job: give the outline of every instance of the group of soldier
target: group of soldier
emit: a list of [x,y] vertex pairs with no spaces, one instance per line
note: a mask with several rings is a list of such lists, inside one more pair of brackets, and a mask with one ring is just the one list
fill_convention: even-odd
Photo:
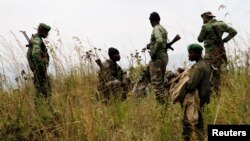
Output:
[[[204,42],[205,54],[204,59],[202,56],[203,47],[199,44],[195,43],[188,45],[187,49],[189,60],[197,62],[189,69],[178,68],[178,73],[173,73],[172,82],[174,82],[178,76],[183,75],[177,83],[184,81],[186,82],[181,85],[182,93],[178,100],[181,104],[184,113],[183,122],[183,138],[185,141],[194,140],[204,140],[204,127],[202,115],[202,111],[204,104],[208,103],[213,87],[216,93],[220,93],[221,73],[221,69],[222,65],[227,63],[226,52],[225,53],[224,43],[226,43],[230,40],[237,34],[236,30],[226,24],[222,21],[217,21],[211,12],[206,12],[201,15],[204,24],[198,37],[198,42]],[[155,94],[157,102],[161,105],[166,105],[171,94],[172,90],[166,88],[166,82],[165,77],[168,71],[166,73],[166,67],[168,63],[168,55],[166,49],[168,42],[167,31],[160,23],[160,15],[156,12],[151,12],[149,19],[153,29],[150,42],[147,46],[151,58],[146,71],[149,75],[149,81]],[[97,87],[99,95],[107,102],[111,99],[122,101],[126,100],[128,92],[131,91],[131,82],[126,73],[117,63],[120,59],[120,53],[116,48],[110,47],[108,50],[109,59],[102,63],[101,62],[100,70],[98,73],[99,82]],[[47,73],[47,69],[49,62],[49,55],[42,39],[47,37],[51,27],[43,23],[41,23],[38,28],[38,32],[30,38],[30,46],[27,56],[30,67],[34,75],[34,85],[37,91],[37,97],[49,97],[51,94],[51,89]],[[229,33],[226,37],[222,39],[223,33]],[[171,81],[167,79],[168,83]],[[173,85],[171,88],[175,88]]]

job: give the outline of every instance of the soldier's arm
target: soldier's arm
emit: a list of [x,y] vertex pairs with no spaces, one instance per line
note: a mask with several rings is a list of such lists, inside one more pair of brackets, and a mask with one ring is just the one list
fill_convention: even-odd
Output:
[[189,81],[187,83],[186,88],[188,92],[191,92],[195,90],[200,82],[203,76],[204,72],[200,67],[196,67],[196,68],[191,69],[190,75],[189,75],[190,77]]
[[122,82],[120,81],[113,76],[111,72],[112,72],[110,68],[110,64],[106,62],[103,64],[102,74],[102,78],[103,77],[105,81],[105,85],[109,87],[110,86],[117,84],[119,84]]
[[228,37],[227,35],[223,40],[223,42],[227,42],[233,38],[237,33],[237,31],[232,27],[231,27],[224,23],[223,26],[224,30],[228,33]]
[[37,37],[35,37],[32,41],[32,47],[33,47],[32,51],[31,55],[32,53],[32,58],[34,58],[36,60],[42,61],[41,46],[42,42],[41,38]]
[[205,26],[203,25],[201,30],[197,39],[198,39],[199,42],[203,42],[205,38]]

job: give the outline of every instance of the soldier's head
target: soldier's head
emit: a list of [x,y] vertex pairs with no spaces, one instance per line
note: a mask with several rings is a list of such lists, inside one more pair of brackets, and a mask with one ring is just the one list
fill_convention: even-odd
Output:
[[152,12],[150,15],[149,19],[152,26],[153,27],[158,24],[159,24],[160,20],[160,17],[158,13],[156,12]]
[[188,56],[190,61],[197,61],[202,57],[202,53],[203,47],[199,44],[194,43],[192,44],[191,44],[187,47],[188,51]]
[[40,23],[38,27],[38,33],[40,37],[45,38],[47,37],[49,32],[51,28],[51,27],[43,23]]
[[119,52],[116,48],[110,47],[108,50],[108,54],[111,60],[115,62],[120,60],[120,56]]
[[207,23],[208,22],[215,17],[212,13],[213,12],[208,11],[203,13],[202,12],[201,16],[203,20],[203,23]]

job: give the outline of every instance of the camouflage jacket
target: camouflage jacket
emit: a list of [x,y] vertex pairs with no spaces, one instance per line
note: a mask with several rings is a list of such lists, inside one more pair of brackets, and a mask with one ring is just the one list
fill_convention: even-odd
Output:
[[99,78],[98,90],[100,91],[104,91],[108,89],[108,87],[110,87],[116,85],[120,85],[124,77],[125,79],[126,74],[119,65],[111,60],[106,60],[103,64],[103,68],[98,72]]
[[167,42],[167,33],[166,29],[161,25],[159,24],[155,26],[154,26],[151,36],[151,40],[149,44],[150,46],[150,55],[155,54],[157,55],[157,59],[162,59],[165,54],[165,50]]
[[210,77],[211,71],[210,66],[202,59],[197,62],[191,67],[189,77],[190,77],[189,80],[186,85],[187,92],[191,92],[196,90],[194,89],[198,89],[199,95],[201,99],[205,99],[210,97],[211,91]]
[[[209,22],[203,25],[199,35],[198,37],[198,41],[201,42],[205,41],[204,42],[204,46],[206,50],[207,51],[205,52],[215,50],[213,49],[219,45],[221,40],[224,42],[227,42],[233,38],[237,33],[237,31],[233,28],[229,26],[225,23],[222,21],[218,21],[215,19],[211,19]],[[224,39],[221,39],[224,32],[228,33],[228,37],[227,35]],[[216,32],[213,27],[214,27],[215,25],[218,30],[218,37],[216,34]],[[219,35],[220,38],[218,38]]]
[[48,66],[49,60],[49,55],[46,47],[42,39],[42,38],[37,35],[33,35],[31,39],[32,48],[31,46],[32,52],[31,50],[31,54],[30,52],[31,58],[34,64],[40,65],[44,65],[44,64]]

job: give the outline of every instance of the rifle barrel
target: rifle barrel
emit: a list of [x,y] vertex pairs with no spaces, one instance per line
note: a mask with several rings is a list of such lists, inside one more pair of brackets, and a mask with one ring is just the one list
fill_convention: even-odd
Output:
[[21,31],[20,30],[21,34],[22,32],[28,42],[29,44],[30,42],[29,37],[27,35],[25,31]]

